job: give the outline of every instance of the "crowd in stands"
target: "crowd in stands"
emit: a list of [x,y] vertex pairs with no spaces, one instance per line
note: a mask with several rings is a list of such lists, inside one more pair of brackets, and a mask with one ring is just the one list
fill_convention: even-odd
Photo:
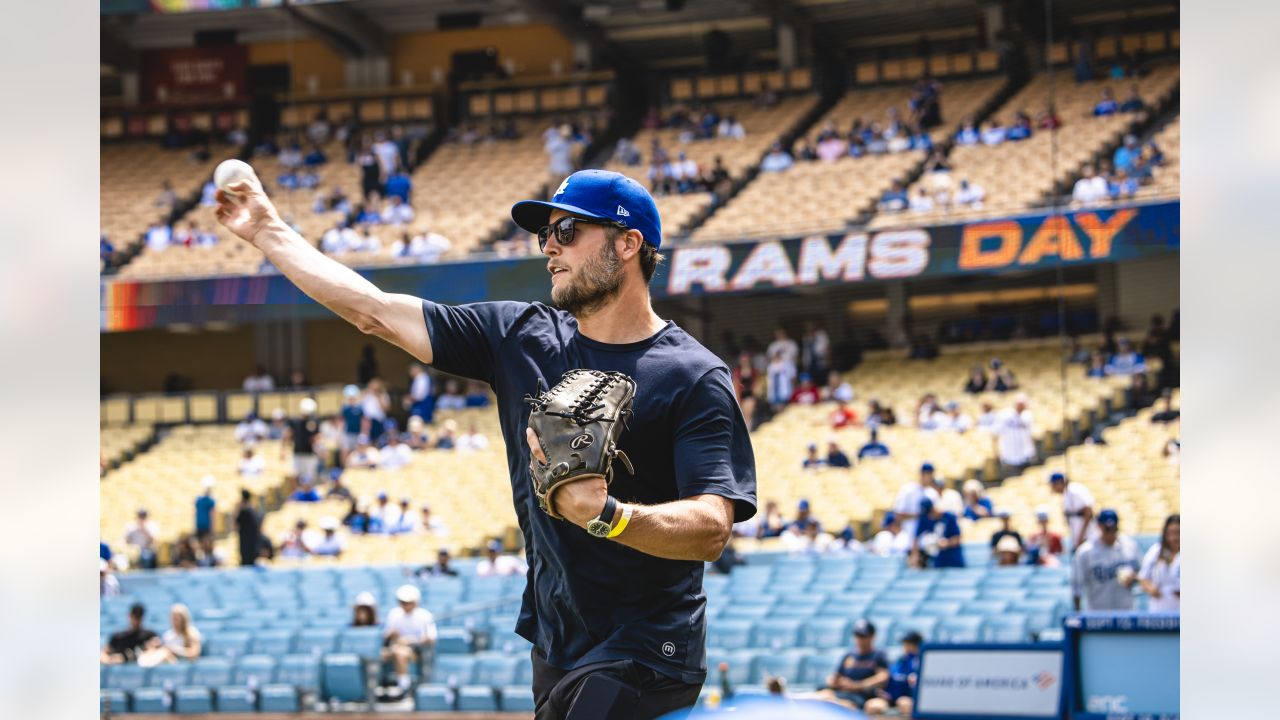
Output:
[[1155,170],[1165,164],[1165,154],[1153,138],[1142,145],[1134,134],[1125,135],[1122,146],[1118,147],[1110,161],[1105,160],[1096,168],[1092,163],[1082,167],[1082,174],[1073,187],[1071,201],[1073,207],[1090,207],[1106,202],[1133,198],[1142,187],[1153,183]]

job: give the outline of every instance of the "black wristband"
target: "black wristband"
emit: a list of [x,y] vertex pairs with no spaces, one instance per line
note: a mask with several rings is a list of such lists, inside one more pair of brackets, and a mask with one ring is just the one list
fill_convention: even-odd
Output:
[[601,514],[597,520],[607,523],[612,529],[613,519],[617,506],[617,500],[610,495],[607,495],[605,504]]

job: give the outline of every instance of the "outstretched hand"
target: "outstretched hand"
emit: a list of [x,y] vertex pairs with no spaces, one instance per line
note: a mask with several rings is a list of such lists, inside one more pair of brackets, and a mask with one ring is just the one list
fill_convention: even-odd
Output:
[[[549,499],[554,510],[553,516],[558,515],[577,526],[585,528],[587,523],[599,516],[605,505],[608,492],[608,486],[603,476],[588,476],[576,481],[560,485]],[[540,463],[546,463],[547,459],[538,442],[537,436],[532,428],[526,428],[526,439],[530,447],[532,456]]]
[[216,194],[217,205],[215,216],[220,223],[234,234],[252,244],[259,231],[271,223],[279,220],[278,214],[257,178],[240,180],[229,185],[226,190],[218,190]]

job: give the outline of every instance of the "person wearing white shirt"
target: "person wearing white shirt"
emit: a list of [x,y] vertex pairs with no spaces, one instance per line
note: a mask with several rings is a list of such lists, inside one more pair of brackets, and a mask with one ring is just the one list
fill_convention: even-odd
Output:
[[527,571],[527,566],[524,561],[513,555],[501,555],[502,543],[497,540],[492,540],[486,548],[487,557],[476,566],[476,576],[509,576],[522,574]]
[[935,207],[934,200],[929,195],[924,187],[919,187],[914,195],[910,198],[909,207],[912,212],[921,213],[927,213],[933,211]]
[[424,532],[427,534],[441,536],[448,535],[449,531],[446,525],[440,520],[432,515],[431,507],[427,504],[423,504],[420,509],[420,516],[417,528],[420,532]]
[[266,437],[269,431],[266,423],[256,416],[256,414],[251,412],[246,418],[236,425],[234,432],[234,438],[243,445],[252,444]]
[[1032,433],[1035,418],[1027,407],[1028,399],[1026,395],[1020,393],[1015,399],[1014,407],[1004,409],[998,413],[992,426],[996,447],[996,452],[1002,467],[1002,475],[1007,477],[1018,472],[1036,458],[1036,449]]
[[355,447],[348,456],[344,466],[351,467],[360,467],[375,468],[379,467],[381,460],[381,453],[378,448],[372,445],[368,436],[361,434],[356,437]]
[[994,433],[994,429],[997,415],[992,404],[985,401],[980,404],[981,412],[976,421],[976,427],[981,430]]
[[973,428],[973,421],[971,417],[966,414],[962,413],[957,402],[952,401],[946,404],[946,409],[945,418],[938,421],[940,429],[945,429],[960,433],[964,433]]
[[397,226],[410,223],[415,219],[415,214],[412,207],[402,202],[400,196],[390,196],[389,203],[383,210],[381,214],[382,222],[388,224]]
[[248,478],[257,477],[261,475],[265,469],[265,461],[262,456],[256,454],[252,447],[246,447],[242,459],[238,462],[237,471],[240,476]]
[[322,556],[339,557],[344,549],[343,541],[336,535],[339,524],[336,518],[330,517],[321,518],[320,525],[324,536],[313,545],[312,549],[313,555]]
[[1161,536],[1161,541],[1148,549],[1142,561],[1138,574],[1138,581],[1144,592],[1149,596],[1148,611],[1164,613],[1180,613],[1180,514],[1173,514],[1166,519]]
[[303,156],[300,147],[294,145],[290,147],[282,148],[277,157],[279,164],[286,168],[296,168],[301,166],[303,161]]
[[322,236],[321,243],[321,248],[324,253],[332,255],[345,253],[349,249],[342,225],[339,223],[325,232]]
[[990,146],[999,145],[1005,141],[1007,133],[1006,129],[1000,124],[998,120],[992,120],[988,126],[981,131],[981,140],[983,144]]
[[436,262],[444,254],[452,248],[452,241],[438,233],[430,231],[414,236],[410,242],[409,255],[425,262]]
[[475,426],[471,425],[466,433],[461,434],[456,441],[456,449],[460,451],[466,451],[471,452],[487,450],[490,446],[486,436],[478,432]]
[[945,512],[952,512],[957,518],[964,517],[964,501],[960,492],[953,488],[948,488],[946,480],[940,475],[935,474],[933,480],[933,487],[938,497],[934,499],[935,505]]
[[275,385],[273,377],[267,372],[264,366],[258,365],[255,370],[255,373],[245,378],[242,386],[244,391],[249,392],[269,392],[275,390]]
[[789,337],[784,328],[779,327],[775,329],[775,338],[769,345],[766,350],[767,356],[772,359],[777,353],[781,352],[784,361],[794,366],[797,364],[800,352],[798,343]]
[[375,134],[375,141],[371,149],[377,159],[384,176],[390,176],[399,167],[399,150],[395,143],[388,139],[385,134],[380,131]]
[[1078,206],[1091,206],[1106,200],[1109,196],[1109,191],[1106,179],[1096,174],[1093,165],[1085,165],[1082,170],[1082,177],[1074,184],[1072,196],[1072,204]]
[[421,662],[423,649],[434,645],[437,639],[437,630],[432,613],[418,605],[422,595],[416,586],[405,584],[396,590],[398,606],[389,612],[384,628],[385,647],[382,652],[383,660],[392,660],[397,677],[397,685],[402,692],[407,692],[413,683],[409,674],[410,663]]
[[1099,530],[1094,517],[1095,499],[1087,487],[1078,482],[1069,480],[1063,472],[1053,472],[1049,479],[1052,491],[1063,496],[1063,509],[1070,534],[1071,547],[1073,552],[1078,549],[1087,541],[1097,538]]
[[901,528],[901,522],[892,510],[885,514],[882,524],[882,528],[873,538],[871,544],[871,553],[883,557],[897,556],[904,557],[910,551],[911,539]]
[[363,240],[361,235],[353,228],[348,226],[342,228],[340,232],[341,242],[341,246],[344,252],[360,250]]
[[148,519],[148,511],[144,508],[138,508],[136,515],[136,521],[128,523],[125,528],[124,539],[125,545],[136,548],[138,555],[138,562],[141,567],[148,569],[155,569],[157,560],[155,547],[158,530],[156,524]]
[[146,243],[149,249],[153,251],[161,251],[167,248],[171,241],[171,228],[165,220],[161,219],[151,225],[146,234]]
[[821,530],[819,524],[815,522],[810,522],[801,529],[793,525],[788,527],[781,535],[781,543],[788,553],[795,555],[811,555],[824,554],[831,550],[834,539],[831,535]]
[[761,172],[781,172],[789,169],[794,164],[794,160],[790,154],[783,150],[780,143],[775,142],[770,151],[763,159],[760,165]]
[[956,192],[954,200],[957,206],[980,209],[985,198],[985,190],[979,185],[972,183],[966,179],[962,179]]
[[410,508],[411,499],[407,497],[402,497],[399,504],[399,508],[394,512],[394,519],[384,515],[387,520],[386,528],[389,534],[395,535],[416,533],[420,528],[418,516]]
[[795,363],[786,360],[781,352],[775,354],[766,369],[766,392],[768,402],[776,409],[787,404],[790,400],[797,374]]
[[412,461],[412,449],[396,434],[391,437],[385,447],[380,450],[379,457],[379,467],[386,469],[396,469],[407,466]]
[[894,502],[893,511],[900,523],[902,531],[909,538],[915,538],[916,520],[919,516],[921,500],[927,496],[936,504],[939,499],[937,492],[933,485],[935,467],[930,462],[922,463],[919,479],[913,480],[906,483],[901,487]]

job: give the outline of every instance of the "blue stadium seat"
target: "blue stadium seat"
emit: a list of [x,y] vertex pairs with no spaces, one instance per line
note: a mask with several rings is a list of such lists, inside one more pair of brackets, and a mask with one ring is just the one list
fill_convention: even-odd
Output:
[[276,669],[276,682],[291,685],[306,693],[318,693],[320,686],[320,660],[317,655],[291,654],[282,657]]
[[724,608],[719,617],[724,620],[750,621],[759,620],[770,616],[772,610],[770,605],[735,605],[731,604]]
[[806,688],[815,688],[824,684],[828,676],[835,671],[837,666],[849,649],[842,648],[807,654],[802,661],[798,682]]
[[345,616],[329,615],[314,615],[306,618],[306,623],[305,627],[308,629],[329,629],[337,631],[350,625],[350,618]]
[[454,691],[446,685],[440,684],[421,684],[416,687],[415,694],[415,709],[420,712],[447,712],[455,710],[456,697]]
[[478,685],[499,686],[515,684],[515,679],[519,658],[506,655],[500,652],[479,653],[475,660],[471,682]]
[[929,588],[920,587],[904,588],[894,588],[890,587],[878,593],[874,604],[880,603],[899,604],[910,604],[917,605],[929,596]]
[[1010,602],[1014,602],[1023,599],[1027,596],[1028,591],[1021,587],[998,587],[984,586],[981,590],[979,597],[982,600],[1005,600]]
[[806,620],[816,616],[819,609],[826,600],[825,596],[807,591],[805,595],[788,598],[774,607],[771,613],[770,618],[789,618]]
[[274,657],[266,655],[247,655],[239,659],[234,670],[232,684],[237,685],[248,685],[259,686],[275,682],[275,669],[277,661]]
[[935,600],[923,601],[917,609],[917,613],[921,615],[939,617],[946,617],[959,615],[962,609],[963,603],[959,601]]
[[212,687],[231,684],[233,675],[233,667],[230,660],[223,658],[200,658],[193,662],[190,675],[188,679],[189,684],[199,686]]
[[203,647],[203,654],[208,657],[236,657],[240,655],[247,654],[252,637],[251,633],[243,631],[223,630],[215,634],[211,634],[205,639]]
[[444,628],[439,630],[437,635],[436,652],[442,654],[465,654],[471,652],[473,648],[473,642],[472,633],[462,628]]
[[752,622],[747,620],[721,619],[708,628],[707,645],[711,647],[726,649],[738,649],[748,647],[751,638]]
[[784,649],[795,647],[800,641],[801,620],[782,618],[784,619],[764,619],[756,622],[753,627],[751,638],[751,646],[759,648]]
[[170,690],[189,683],[189,677],[192,665],[187,662],[160,665],[151,669],[147,676],[146,682],[148,686]]
[[272,621],[258,617],[250,617],[240,616],[227,619],[223,624],[223,629],[219,635],[223,635],[229,632],[237,632],[254,633],[266,629],[272,625]]
[[217,713],[240,713],[255,712],[257,708],[257,695],[254,689],[244,686],[225,686],[216,689],[215,700],[215,705]]
[[868,608],[867,614],[871,616],[902,617],[908,617],[914,615],[921,601],[879,600],[879,599]]
[[984,618],[976,615],[957,615],[949,617],[941,617],[936,630],[936,638],[939,642],[960,643],[974,643],[980,640]]
[[803,623],[801,631],[801,646],[808,648],[822,649],[847,647],[850,642],[850,627],[852,621],[846,618],[816,618]]
[[294,641],[293,652],[318,655],[332,652],[336,649],[339,632],[337,628],[325,628],[311,627],[299,631],[295,636]]
[[1028,624],[1028,616],[1018,613],[1007,613],[1002,615],[987,617],[982,628],[981,638],[982,642],[1008,643],[1020,643],[1025,642],[1029,639]]
[[936,617],[914,616],[912,617],[902,617],[895,619],[892,628],[885,636],[891,644],[897,645],[906,633],[913,630],[920,634],[926,642],[934,640],[937,627],[940,619]]
[[529,686],[532,682],[533,674],[533,665],[530,653],[524,653],[517,657],[517,663],[515,677],[515,683],[521,685]]
[[735,567],[729,577],[729,586],[735,589],[750,588],[763,589],[771,584],[772,569],[766,565],[753,565]]
[[801,664],[804,655],[795,651],[788,652],[778,652],[759,655],[755,658],[751,676],[751,683],[765,684],[770,677],[781,677],[785,679],[788,685],[792,685],[799,680]]
[[1010,610],[1027,615],[1030,628],[1034,631],[1057,626],[1061,621],[1066,605],[1058,600],[1050,598],[1028,598],[1013,603],[1009,606]]
[[189,686],[178,689],[174,695],[173,712],[180,714],[194,714],[211,713],[214,709],[211,690],[206,687]]
[[261,712],[297,713],[302,709],[298,689],[291,684],[273,684],[262,687],[259,691],[259,708]]
[[475,657],[468,655],[436,655],[430,674],[430,682],[457,685],[464,685],[470,683],[474,671]]
[[927,589],[931,588],[938,582],[939,578],[935,572],[927,570],[915,570],[897,576],[890,587],[893,589]]
[[707,684],[718,683],[720,676],[718,667],[721,662],[728,662],[728,675],[730,682],[736,686],[748,682],[751,674],[756,653],[749,650],[717,650],[709,649],[707,653],[708,673]]
[[997,568],[983,582],[984,587],[1023,587],[1035,569],[1029,566],[1015,566],[1017,567]]
[[486,686],[464,686],[459,689],[457,695],[457,710],[461,712],[497,712],[498,704],[493,688]]
[[367,700],[369,693],[368,678],[364,664],[359,656],[349,653],[335,653],[327,655],[322,659],[321,680],[325,699],[334,699],[341,702],[355,702]]
[[121,714],[129,712],[129,705],[128,696],[125,691],[118,689],[101,688],[100,691],[100,715],[105,717],[114,714]]
[[266,629],[255,634],[250,645],[250,652],[254,654],[261,654],[279,657],[289,653],[293,648],[295,632],[291,630],[275,629]]
[[1063,642],[1065,633],[1062,627],[1049,627],[1040,631],[1037,636],[1038,642]]
[[362,658],[370,659],[380,657],[383,641],[383,630],[378,627],[351,627],[341,631],[338,640],[338,652],[343,653],[352,653],[358,655]]
[[526,685],[508,685],[500,688],[499,710],[503,712],[518,712],[530,714],[535,710],[535,699],[531,688]]
[[979,592],[976,586],[970,587],[947,587],[940,584],[933,589],[929,596],[931,600],[968,602],[977,599]]
[[974,600],[965,603],[963,609],[964,614],[975,615],[979,615],[987,617],[996,616],[1004,612],[1008,609],[1010,603],[1006,600]]
[[173,702],[169,692],[159,688],[143,688],[132,692],[132,712],[139,713],[170,713],[173,709]]
[[133,691],[146,686],[147,669],[132,663],[109,666],[107,673],[106,687],[128,691]]

